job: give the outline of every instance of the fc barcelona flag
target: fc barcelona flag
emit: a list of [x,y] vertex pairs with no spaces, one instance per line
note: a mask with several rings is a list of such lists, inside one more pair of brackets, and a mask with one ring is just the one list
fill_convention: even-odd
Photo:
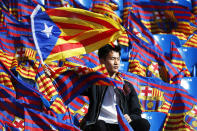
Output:
[[90,52],[94,51],[107,44],[116,40],[122,33],[124,29],[121,25],[111,18],[107,16],[100,14],[91,12],[86,10],[75,8],[63,7],[51,9],[45,11],[45,9],[38,5],[34,11],[31,17],[32,27],[32,31],[37,50],[41,58],[44,62],[64,59],[72,56],[76,56],[82,54],[86,54]]
[[116,105],[117,115],[119,127],[120,127],[120,131],[133,131],[132,127],[130,126],[128,122],[125,118],[120,109],[118,105]]

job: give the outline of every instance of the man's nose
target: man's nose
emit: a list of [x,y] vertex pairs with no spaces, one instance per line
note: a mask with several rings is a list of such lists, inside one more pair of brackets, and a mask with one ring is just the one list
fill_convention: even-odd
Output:
[[114,62],[115,65],[117,65],[119,61],[119,59],[115,59]]

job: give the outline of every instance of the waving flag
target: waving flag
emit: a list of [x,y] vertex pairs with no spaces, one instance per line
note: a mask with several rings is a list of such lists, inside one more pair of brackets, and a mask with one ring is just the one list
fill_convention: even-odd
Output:
[[25,124],[24,122],[25,129],[32,130],[42,129],[43,130],[57,130],[72,131],[70,130],[75,131],[80,131],[80,129],[71,123],[69,123],[63,120],[56,118],[44,113],[36,111],[36,110],[26,108],[25,111],[24,118]]
[[106,15],[110,17],[118,22],[122,23],[120,22],[122,21],[119,17],[114,11],[115,9],[116,11],[118,7],[119,6],[115,4],[117,3],[112,2],[109,0],[93,0],[93,4],[92,11],[98,13]]
[[197,98],[193,96],[191,96],[187,93],[183,93],[183,92],[177,90],[174,96],[171,108],[168,114],[164,128],[164,129],[173,131],[182,130],[197,130],[197,127],[195,123],[196,123],[197,119]]
[[70,102],[68,106],[70,110],[72,115],[73,115],[75,122],[79,123],[83,118],[88,111],[89,105],[89,100],[87,96],[79,96],[77,97]]
[[[170,110],[170,107],[172,103],[175,91],[178,90],[179,90],[180,86],[167,83],[157,78],[145,77],[133,74],[134,73],[124,72],[120,75],[124,78],[122,79],[129,81],[134,87],[138,95],[141,105],[142,112],[143,111],[156,111],[166,113]],[[183,91],[182,91],[182,92],[186,93]]]
[[[131,56],[130,60],[134,61],[139,60],[142,64],[143,69],[146,69],[151,63],[151,61],[153,61],[159,64],[160,66],[161,71],[160,72],[161,77],[164,81],[168,82],[172,81],[176,81],[176,79],[175,79],[179,72],[179,70],[167,60],[161,51],[155,46],[151,46],[146,42],[142,40],[133,34],[134,35],[130,35],[133,33],[129,31],[128,30],[129,36],[130,41],[133,41],[133,46],[132,48],[136,51],[131,51]],[[141,57],[138,56],[141,55]],[[137,48],[139,49],[136,49]]]
[[193,9],[193,12],[196,16],[197,14],[197,0],[191,0]]
[[171,60],[170,60],[173,65],[178,68],[179,72],[178,79],[176,83],[173,84],[175,84],[179,83],[180,85],[180,78],[185,77],[190,77],[191,75],[185,63],[185,62],[182,57],[177,48],[175,43],[173,42],[171,42]]
[[197,32],[194,32],[191,36],[183,45],[183,47],[193,47],[197,48]]
[[117,115],[118,119],[117,117],[118,121],[118,122],[120,129],[120,131],[133,131],[132,127],[130,126],[128,122],[125,118],[120,109],[118,105],[116,105]]
[[95,52],[90,52],[90,53],[82,55],[78,56],[80,57],[74,56],[75,57],[66,58],[65,65],[66,66],[71,67],[78,66],[82,66],[80,65],[86,66],[90,68],[93,68],[99,66],[100,64],[98,56]]
[[164,33],[170,33],[176,35],[179,39],[186,40],[190,34],[191,35],[193,33],[191,29],[190,22],[194,22],[193,19],[194,16],[193,15],[187,7],[181,6],[177,4],[171,3],[162,3],[157,1],[147,2],[142,2],[138,1],[140,2],[133,2],[133,11],[136,16],[141,19],[141,21],[153,34]]
[[77,56],[81,54],[85,54],[93,51],[98,49],[108,43],[115,41],[120,35],[124,29],[121,25],[114,20],[106,16],[81,9],[73,8],[64,8],[66,7],[52,9],[45,11],[42,7],[37,6],[32,15],[32,31],[34,39],[39,55],[43,60],[48,61],[58,60],[73,56]]
[[[19,79],[14,75],[15,71],[13,69],[12,71],[6,68],[6,67],[2,61],[0,61],[1,66],[8,75],[10,75],[11,79],[10,80],[12,81],[9,81],[13,84],[14,88],[13,86],[14,89],[13,89],[16,93],[15,92],[17,100],[20,101],[21,104],[23,104],[23,106],[32,106],[30,107],[37,110],[41,110],[42,108],[42,101],[40,97],[42,96],[42,92],[41,94],[36,88],[35,90],[34,85],[30,85]],[[14,73],[11,72],[13,71]]]
[[30,102],[28,106],[24,106],[23,102],[16,98],[14,91],[2,85],[0,85],[0,92],[1,96],[0,103],[0,111],[1,109],[0,115],[0,119],[1,117],[3,127],[8,130],[52,130],[56,129],[61,130],[71,130],[76,131],[80,130],[79,128],[75,126],[71,123],[66,122],[68,121],[63,121],[62,119],[54,117],[50,115],[40,111],[32,109],[31,106],[32,106]]
[[21,22],[19,22],[13,15],[6,13],[8,12],[3,11],[2,12],[5,17],[5,21],[7,29],[8,35],[15,37],[20,37],[21,35],[26,36],[32,36],[30,22],[29,24],[25,24]]
[[56,84],[57,90],[63,101],[65,105],[69,104],[73,99],[79,95],[87,88],[94,84],[111,85],[118,86],[116,87],[122,89],[122,85],[123,85],[122,81],[121,81],[117,79],[113,79],[108,76],[106,70],[103,66],[99,66],[99,67],[92,68],[84,67],[78,67],[72,68],[69,70],[66,69],[68,68],[61,68],[57,69],[53,75],[51,76]]
[[124,26],[125,28],[129,28],[128,29],[133,31],[133,33],[141,39],[148,43],[152,46],[158,47],[159,50],[161,50],[161,47],[159,47],[158,43],[154,40],[153,35],[148,29],[149,28],[146,28],[140,20],[140,19],[137,18],[131,11],[130,9],[129,11],[127,21],[125,21]]

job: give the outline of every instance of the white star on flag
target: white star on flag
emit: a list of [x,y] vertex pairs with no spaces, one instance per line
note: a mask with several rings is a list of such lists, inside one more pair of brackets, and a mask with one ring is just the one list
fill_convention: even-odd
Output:
[[45,28],[46,29],[42,30],[43,34],[44,32],[49,39],[50,35],[52,35],[52,32],[51,34],[53,27],[53,26],[48,27],[46,23],[44,23]]

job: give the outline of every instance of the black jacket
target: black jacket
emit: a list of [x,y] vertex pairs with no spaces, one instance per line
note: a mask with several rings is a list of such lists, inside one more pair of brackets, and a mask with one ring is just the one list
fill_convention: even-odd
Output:
[[[141,115],[142,111],[141,111],[139,102],[137,94],[133,86],[129,82],[125,81],[124,87],[124,91],[120,89],[116,88],[115,91],[116,94],[119,99],[119,106],[122,111],[123,114],[128,114],[132,120],[139,119],[141,118]],[[85,116],[81,123],[81,128],[82,130],[84,126],[87,126],[95,123],[99,117],[100,111],[105,94],[106,90],[107,90],[108,86],[96,86],[92,88],[88,88],[82,95],[85,95],[89,97],[89,107],[88,112]]]

